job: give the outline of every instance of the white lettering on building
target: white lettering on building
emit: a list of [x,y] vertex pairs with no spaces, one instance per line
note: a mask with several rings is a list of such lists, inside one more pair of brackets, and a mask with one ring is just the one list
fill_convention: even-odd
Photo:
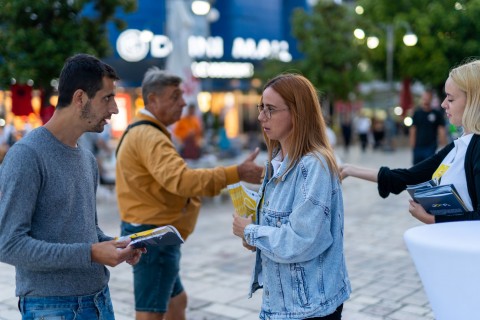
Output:
[[192,73],[194,77],[199,78],[249,78],[253,76],[254,72],[254,67],[252,63],[225,62],[210,62],[202,61],[200,62],[193,62],[191,66]]
[[149,44],[145,42],[141,41],[140,37],[141,31],[134,29],[128,29],[121,33],[117,39],[116,46],[117,52],[122,59],[129,62],[137,62],[142,60],[148,55],[149,49]]
[[119,56],[123,59],[129,62],[137,62],[146,58],[150,51],[151,56],[157,58],[165,58],[173,51],[173,45],[169,38],[163,35],[154,35],[151,41],[147,42],[141,40],[141,30],[129,29],[121,33],[117,39],[116,46]]
[[285,62],[289,62],[292,58],[289,52],[289,46],[287,41],[282,41],[262,39],[257,44],[254,39],[249,38],[245,39],[241,38],[235,38],[233,43],[232,50],[232,57],[236,59],[250,59],[254,60],[273,59],[278,59]]
[[224,48],[223,39],[220,37],[209,37],[207,38],[199,36],[190,36],[188,40],[188,44],[189,56],[193,58],[202,58],[219,59],[223,57],[224,53]]
[[173,50],[173,45],[169,38],[167,36],[161,35],[155,35],[152,40],[151,43],[151,53],[152,57],[157,58],[164,58],[168,56]]
[[[154,35],[151,41],[141,41],[141,30],[129,29],[122,32],[119,36],[116,42],[116,46],[117,52],[122,59],[129,62],[137,62],[146,58],[148,54],[155,58],[165,58],[174,52],[173,42],[165,35]],[[246,39],[238,37],[234,39],[232,46],[232,57],[235,59],[259,60],[268,59],[277,59],[284,62],[288,62],[292,60],[292,56],[289,52],[289,45],[287,41],[281,40],[272,40],[262,39],[257,42],[251,38]],[[247,78],[253,76],[253,64],[247,63],[207,62],[194,62],[191,66],[192,72],[195,77],[202,78],[208,77],[217,78]],[[212,37],[190,36],[188,40],[188,52],[190,57],[197,60],[202,59],[221,59],[224,55],[224,43],[222,37]]]

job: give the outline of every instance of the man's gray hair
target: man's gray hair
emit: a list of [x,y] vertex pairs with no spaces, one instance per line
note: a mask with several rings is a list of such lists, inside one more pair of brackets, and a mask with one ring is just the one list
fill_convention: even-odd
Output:
[[152,93],[162,93],[165,87],[172,86],[179,86],[183,80],[181,78],[175,75],[167,73],[166,71],[162,70],[155,66],[148,69],[144,76],[142,83],[142,95],[145,105],[148,100],[148,95]]

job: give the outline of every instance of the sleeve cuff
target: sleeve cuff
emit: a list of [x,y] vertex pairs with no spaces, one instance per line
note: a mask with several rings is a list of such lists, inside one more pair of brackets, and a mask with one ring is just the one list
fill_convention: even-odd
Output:
[[257,236],[259,226],[254,224],[250,224],[245,227],[244,234],[245,241],[246,241],[248,245],[255,246],[256,234]]
[[389,179],[388,174],[391,170],[387,167],[380,167],[380,168],[377,175],[377,187],[379,195],[383,198],[387,198],[389,196],[390,192],[388,184]]
[[226,181],[227,185],[233,184],[239,182],[240,180],[238,172],[238,166],[236,165],[232,166],[229,166],[225,167]]

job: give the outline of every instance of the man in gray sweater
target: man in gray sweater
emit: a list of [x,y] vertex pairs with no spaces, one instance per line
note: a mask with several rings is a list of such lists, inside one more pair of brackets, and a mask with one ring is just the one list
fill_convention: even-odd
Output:
[[76,315],[76,320],[115,319],[108,289],[109,271],[105,266],[115,266],[125,261],[131,264],[137,263],[142,252],[129,246],[127,241],[119,242],[103,233],[97,224],[96,193],[98,181],[98,166],[91,152],[77,145],[78,138],[85,132],[101,132],[108,119],[119,111],[114,99],[115,91],[115,80],[119,80],[113,68],[90,55],[79,54],[67,59],[59,78],[59,99],[54,115],[45,125],[34,130],[19,141],[9,150],[0,169],[0,260],[16,267],[16,294],[19,298],[19,306],[23,319],[69,319]]

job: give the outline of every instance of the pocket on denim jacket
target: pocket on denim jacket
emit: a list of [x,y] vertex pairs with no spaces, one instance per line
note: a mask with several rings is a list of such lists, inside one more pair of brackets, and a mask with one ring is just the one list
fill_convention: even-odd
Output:
[[305,306],[309,305],[309,301],[308,284],[306,280],[304,268],[301,265],[297,264],[292,264],[291,267],[293,282],[295,286],[294,290],[296,291],[298,297],[299,303],[301,306]]

